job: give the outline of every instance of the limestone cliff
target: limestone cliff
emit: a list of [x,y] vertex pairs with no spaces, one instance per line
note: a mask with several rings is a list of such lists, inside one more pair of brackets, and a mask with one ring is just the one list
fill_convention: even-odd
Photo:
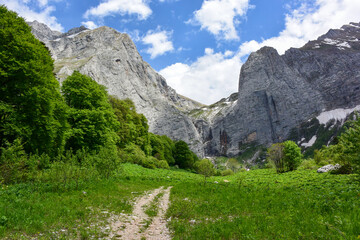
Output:
[[207,127],[211,133],[212,140],[207,143],[206,154],[211,155],[238,155],[248,147],[261,144],[263,145],[286,140],[289,136],[290,131],[308,120],[313,118],[325,111],[353,108],[360,104],[360,24],[352,23],[337,30],[331,30],[326,34],[298,49],[291,48],[281,57],[274,48],[265,47],[250,55],[246,63],[242,66],[239,81],[239,89],[237,103],[224,110],[225,114],[214,116],[209,122]]

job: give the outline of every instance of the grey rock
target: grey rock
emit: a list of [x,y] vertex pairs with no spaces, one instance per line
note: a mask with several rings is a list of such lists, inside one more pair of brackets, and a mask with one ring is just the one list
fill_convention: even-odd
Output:
[[338,164],[334,165],[330,164],[328,165],[326,165],[322,167],[317,170],[317,173],[323,173],[332,171],[340,169],[342,167]]
[[352,23],[339,30],[331,30],[326,34],[298,49],[291,49],[281,56],[273,48],[265,47],[250,55],[246,63],[242,66],[240,74],[238,98],[236,103],[217,110],[217,114],[212,114],[209,120],[205,117],[207,112],[201,114],[200,118],[207,120],[208,125],[206,128],[210,129],[212,134],[212,141],[206,142],[205,155],[224,155],[231,156],[238,155],[247,149],[257,145],[263,145],[267,146],[273,143],[287,140],[291,129],[317,116],[322,112],[338,108],[351,108],[360,104],[360,24]]

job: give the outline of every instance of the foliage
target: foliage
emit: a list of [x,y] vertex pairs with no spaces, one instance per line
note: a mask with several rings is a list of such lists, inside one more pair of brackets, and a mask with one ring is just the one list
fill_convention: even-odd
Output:
[[221,176],[229,176],[234,174],[234,173],[231,169],[227,169],[222,171],[221,172]]
[[300,170],[315,170],[319,168],[319,167],[316,163],[314,159],[307,159],[303,161],[302,161],[299,167],[297,168]]
[[175,164],[177,164],[180,168],[187,169],[193,169],[195,161],[197,160],[194,155],[191,151],[188,146],[185,142],[180,140],[175,143],[175,150],[174,154]]
[[158,135],[157,135],[150,133],[150,141],[152,150],[151,155],[155,157],[159,160],[163,160],[165,159],[164,154],[164,146],[161,137]]
[[274,165],[278,173],[285,172],[285,164],[283,160],[284,156],[284,150],[283,152],[284,147],[282,144],[278,143],[274,144],[267,150],[267,158],[268,162],[272,162]]
[[21,143],[19,139],[16,139],[13,144],[8,144],[7,148],[1,148],[0,165],[0,183],[8,184],[13,183],[24,181],[26,178],[26,172],[22,170],[26,167],[27,161],[26,154]]
[[162,138],[162,142],[164,149],[164,157],[168,164],[169,165],[174,165],[175,163],[174,155],[175,149],[175,142],[171,139],[165,135],[160,136],[161,140]]
[[286,164],[287,170],[290,171],[296,170],[297,168],[300,164],[302,160],[303,156],[302,156],[300,147],[298,147],[296,143],[292,141],[286,141],[283,143],[284,149],[283,147],[284,156],[284,160]]
[[108,100],[107,93],[104,86],[100,85],[90,78],[76,71],[64,81],[62,87],[62,91],[66,102],[70,108],[68,122],[70,123],[71,129],[69,138],[66,144],[66,148],[76,151],[83,148],[87,150],[98,150],[103,146],[108,145],[114,145],[117,141],[117,136],[115,132],[118,129],[119,125],[113,110]]
[[159,168],[166,169],[170,169],[168,162],[164,160],[161,160],[157,162],[157,167]]
[[356,121],[352,121],[347,129],[342,133],[338,139],[338,143],[327,147],[325,146],[320,150],[315,152],[314,160],[317,164],[322,165],[325,163],[339,163],[344,166],[343,170],[347,169],[346,171],[353,169],[354,172],[360,172],[360,117]]
[[117,134],[119,137],[117,144],[118,147],[123,148],[127,145],[133,143],[139,146],[146,155],[151,155],[150,134],[148,131],[148,127],[147,120],[143,114],[138,114],[135,107],[134,103],[130,99],[120,100],[114,96],[109,96],[109,101],[115,113],[117,120],[119,123],[119,127],[117,130]]
[[123,159],[124,162],[128,162],[140,165],[145,161],[146,157],[145,153],[142,150],[139,146],[132,143],[133,144],[129,144],[124,148],[125,149],[120,151],[120,158]]
[[17,138],[21,139],[24,144],[24,148],[27,153],[47,153],[53,155],[62,150],[65,141],[64,134],[67,128],[66,121],[66,106],[61,96],[59,89],[59,84],[52,73],[53,67],[53,62],[49,52],[44,45],[31,34],[31,29],[22,18],[18,17],[16,13],[7,10],[5,6],[0,6],[0,147],[5,147],[6,142],[12,142]]
[[303,157],[301,153],[301,149],[292,141],[285,141],[287,142],[273,144],[269,149],[268,147],[267,155],[267,159],[274,164],[277,171],[279,173],[296,170],[298,166],[299,166],[301,162]]
[[230,158],[226,163],[226,167],[230,169],[232,172],[236,172],[241,168],[241,164],[237,161],[238,160],[234,158]]
[[215,169],[213,163],[208,159],[203,159],[197,162],[196,161],[195,167],[198,173],[204,176],[204,182],[206,182],[206,178],[207,178],[214,175],[215,173]]

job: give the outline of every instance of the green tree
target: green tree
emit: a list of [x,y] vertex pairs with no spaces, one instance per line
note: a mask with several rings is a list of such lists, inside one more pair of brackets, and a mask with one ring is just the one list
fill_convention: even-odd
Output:
[[175,143],[175,153],[174,151],[175,164],[177,164],[180,168],[187,169],[193,169],[193,166],[195,162],[193,154],[189,148],[186,142],[180,140]]
[[159,135],[156,135],[152,133],[150,133],[150,141],[152,150],[152,154],[150,154],[159,160],[163,160],[165,159],[164,154],[164,147],[162,139]]
[[87,150],[98,150],[103,146],[107,145],[108,146],[115,145],[118,139],[116,131],[119,127],[119,123],[116,118],[115,114],[108,100],[108,96],[105,87],[97,83],[89,77],[81,74],[76,71],[64,81],[62,87],[62,91],[66,102],[70,108],[68,121],[69,121],[71,128],[69,139],[66,144],[66,148],[76,151],[83,148]]
[[267,157],[268,161],[272,161],[275,166],[278,173],[283,173],[283,172],[296,170],[297,168],[300,164],[302,160],[303,156],[302,156],[300,147],[298,147],[296,143],[292,141],[285,141],[287,142],[273,144],[267,151]]
[[197,174],[198,173],[204,176],[204,184],[206,183],[206,179],[209,177],[214,175],[216,171],[215,170],[214,166],[210,160],[208,159],[203,159],[201,160],[196,163]]
[[7,142],[12,142],[16,139],[22,139],[26,152],[33,152],[55,154],[61,150],[65,141],[64,134],[67,128],[66,119],[66,107],[59,91],[59,84],[53,74],[53,61],[49,52],[44,45],[31,34],[31,29],[22,18],[18,17],[16,13],[8,10],[4,6],[0,6],[0,147],[4,147]]
[[283,145],[279,143],[274,144],[268,148],[267,153],[267,161],[272,162],[275,166],[277,172],[280,173],[284,172],[286,171],[285,166],[285,164],[283,160],[284,153],[283,152]]
[[164,148],[164,157],[165,159],[169,165],[174,165],[175,163],[174,155],[175,149],[175,145],[174,141],[165,135],[162,135],[161,137]]
[[284,159],[284,161],[286,165],[287,170],[290,171],[296,170],[300,164],[303,158],[303,156],[301,152],[301,149],[295,142],[291,141],[286,141],[281,145],[283,145]]
[[113,96],[109,96],[109,100],[111,105],[114,110],[117,120],[119,123],[119,128],[117,129],[117,133],[119,137],[117,144],[117,146],[121,148],[125,148],[129,144],[135,144],[143,150],[146,155],[150,155],[151,153],[150,136],[148,130],[149,129],[146,117],[142,114],[138,114],[135,107],[134,103],[130,99],[120,100]]
[[336,163],[340,163],[343,167],[338,172],[344,173],[348,173],[352,171],[359,173],[360,171],[360,117],[355,121],[351,121],[349,128],[346,129],[344,133],[342,133],[338,139],[338,143],[327,147],[325,146],[320,150],[316,152],[315,157],[316,163],[323,163],[327,162]]

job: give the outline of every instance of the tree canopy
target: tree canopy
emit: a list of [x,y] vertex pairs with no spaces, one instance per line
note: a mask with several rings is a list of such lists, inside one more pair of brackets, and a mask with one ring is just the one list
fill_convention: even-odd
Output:
[[66,130],[66,107],[59,91],[59,83],[55,78],[53,72],[53,61],[49,52],[44,45],[31,34],[31,29],[25,22],[23,18],[17,16],[17,14],[8,10],[4,6],[0,6],[0,147],[4,146],[8,142],[12,142],[16,139],[21,139],[27,152],[33,152],[54,154],[54,151],[59,151],[64,146],[64,133]]
[[117,141],[116,131],[119,127],[119,123],[116,118],[115,114],[108,100],[108,96],[105,87],[97,83],[89,77],[76,71],[64,81],[62,87],[62,91],[66,102],[70,108],[69,113],[68,121],[71,127],[69,138],[66,144],[67,149],[77,150],[83,148],[89,150],[98,150],[101,146],[110,145],[115,145]]

